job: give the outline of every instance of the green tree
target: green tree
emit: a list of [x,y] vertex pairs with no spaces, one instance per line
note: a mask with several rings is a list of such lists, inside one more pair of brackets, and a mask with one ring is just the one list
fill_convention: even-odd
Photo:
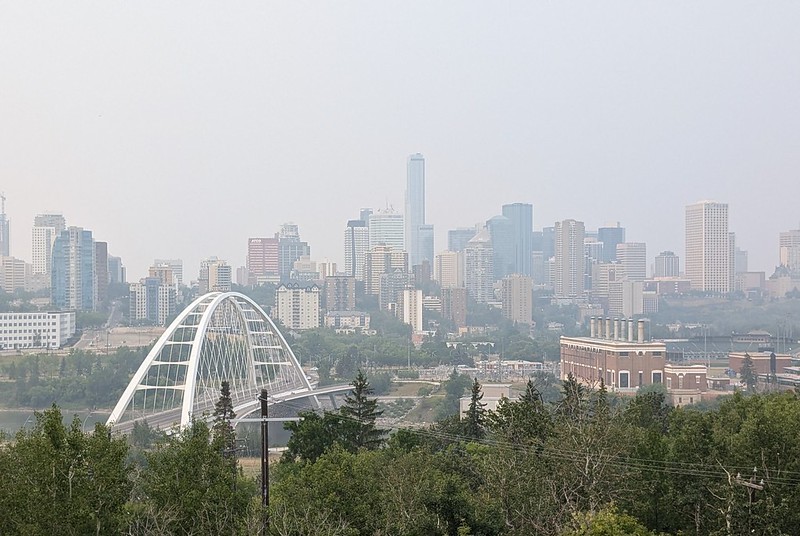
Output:
[[631,516],[617,512],[613,507],[602,510],[593,514],[590,513],[576,516],[575,523],[577,527],[562,533],[563,536],[650,536],[652,533],[635,518]]
[[515,401],[504,398],[499,402],[497,410],[488,415],[488,424],[492,432],[506,441],[518,444],[542,445],[551,432],[552,420],[548,410],[543,403],[542,397],[532,380],[528,380],[524,393]]
[[758,378],[758,375],[755,369],[751,356],[746,352],[745,355],[742,366],[739,372],[740,373],[741,383],[745,385],[747,392],[751,393],[755,392]]
[[146,454],[147,466],[142,472],[140,485],[145,498],[143,502],[134,505],[137,516],[133,523],[144,524],[150,516],[162,527],[163,533],[176,534],[237,534],[241,524],[246,518],[250,498],[255,490],[252,481],[242,477],[238,467],[233,470],[221,451],[212,444],[212,434],[207,424],[201,421],[194,421],[177,436],[172,436],[165,442],[158,445],[154,451]]
[[481,386],[476,377],[472,383],[470,403],[467,411],[464,417],[463,424],[464,435],[473,439],[483,439],[486,434],[486,425],[487,413],[485,408],[486,404],[482,402],[483,395]]
[[287,450],[282,454],[281,462],[303,461],[314,462],[334,445],[341,440],[343,424],[340,414],[324,412],[322,416],[312,411],[299,413],[300,421],[284,423],[284,429],[292,433],[287,443]]
[[363,371],[359,370],[357,376],[350,384],[354,387],[345,397],[345,403],[340,409],[340,414],[344,418],[345,444],[349,450],[357,450],[362,448],[373,449],[380,447],[384,440],[384,432],[376,427],[376,420],[383,412],[377,409],[377,399],[369,398],[373,391]]
[[221,382],[220,396],[215,405],[212,433],[215,446],[221,449],[224,454],[230,458],[235,460],[236,445],[236,438],[232,421],[236,416],[230,394],[230,386],[229,381],[225,380]]
[[120,534],[125,528],[125,504],[130,492],[129,468],[126,463],[128,448],[124,439],[112,438],[108,429],[99,423],[92,434],[84,434],[81,428],[81,421],[76,417],[68,428],[63,423],[60,409],[55,406],[45,412],[36,414],[36,423],[31,431],[22,430],[17,434],[14,442],[0,449],[0,467],[3,471],[3,483],[0,488],[0,534]]
[[453,415],[458,415],[459,411],[460,399],[472,383],[469,376],[460,374],[454,367],[449,377],[443,384],[443,388],[445,392],[444,400],[442,401],[437,414],[437,419],[442,420]]

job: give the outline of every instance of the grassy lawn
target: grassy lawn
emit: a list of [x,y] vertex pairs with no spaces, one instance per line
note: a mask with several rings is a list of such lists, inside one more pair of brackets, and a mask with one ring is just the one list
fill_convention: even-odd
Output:
[[418,396],[420,388],[425,387],[434,391],[438,389],[436,386],[423,382],[415,383],[399,383],[393,382],[388,396]]

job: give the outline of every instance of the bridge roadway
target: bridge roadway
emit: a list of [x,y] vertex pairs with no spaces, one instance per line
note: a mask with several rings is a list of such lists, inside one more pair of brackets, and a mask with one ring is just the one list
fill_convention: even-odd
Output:
[[[331,396],[348,392],[353,388],[350,384],[342,385],[329,385],[321,388],[309,389],[301,387],[292,390],[269,395],[268,405],[274,405],[310,397]],[[179,407],[171,410],[150,415],[139,420],[146,421],[151,428],[165,430],[175,429],[180,421],[181,408]],[[259,392],[252,400],[233,407],[238,417],[234,422],[249,422],[261,419],[246,419],[247,416],[259,410],[260,402],[258,398]],[[113,432],[121,434],[131,433],[135,420],[113,425]],[[210,420],[213,413],[213,406],[205,408],[195,409],[195,414],[200,413],[206,420]],[[272,420],[294,420],[287,418],[269,419]]]

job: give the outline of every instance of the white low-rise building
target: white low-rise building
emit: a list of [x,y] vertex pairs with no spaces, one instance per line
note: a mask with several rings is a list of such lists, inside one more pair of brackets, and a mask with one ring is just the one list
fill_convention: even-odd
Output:
[[76,314],[73,310],[69,312],[50,312],[0,313],[0,349],[13,349],[42,348],[57,349],[63,346],[76,332]]

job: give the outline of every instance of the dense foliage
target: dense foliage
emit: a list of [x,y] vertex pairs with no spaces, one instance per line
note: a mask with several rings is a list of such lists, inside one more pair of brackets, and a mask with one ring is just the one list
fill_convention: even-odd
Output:
[[132,349],[127,347],[120,347],[107,355],[81,350],[73,350],[67,355],[57,355],[43,354],[23,356],[0,366],[0,404],[19,407],[45,408],[55,403],[63,407],[73,407],[92,408],[113,406],[121,395],[135,371],[141,363],[147,348]]
[[[388,435],[378,434],[378,415],[366,376],[358,375],[345,410],[332,413],[308,413],[294,426],[293,452],[271,468],[270,535],[462,535],[643,536],[659,534],[732,535],[792,535],[800,533],[800,396],[794,392],[731,396],[712,411],[669,407],[662,392],[650,390],[630,399],[617,399],[603,388],[588,390],[570,378],[562,383],[560,397],[549,403],[531,381],[518,400],[503,400],[493,413],[482,406],[480,383],[471,382],[470,407],[465,419],[450,417],[427,429],[399,429]],[[179,435],[166,436],[139,424],[126,440],[114,438],[101,424],[90,434],[81,433],[79,421],[65,426],[57,407],[40,414],[33,429],[20,432],[0,447],[0,534],[257,534],[265,517],[259,506],[258,481],[243,474],[236,457],[236,440],[226,424],[231,412],[223,389],[213,426],[197,421]]]

